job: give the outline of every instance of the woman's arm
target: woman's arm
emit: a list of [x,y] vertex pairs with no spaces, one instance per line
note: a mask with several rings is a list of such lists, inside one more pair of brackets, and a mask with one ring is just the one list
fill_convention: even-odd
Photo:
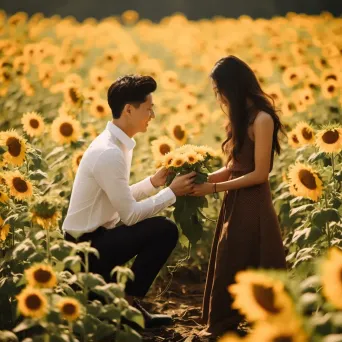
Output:
[[220,169],[208,175],[208,182],[211,183],[218,183],[223,182],[228,180],[229,172],[229,171],[225,166]]
[[217,192],[231,190],[248,187],[266,182],[268,179],[271,159],[273,136],[274,126],[274,122],[271,116],[265,112],[261,112],[255,120],[253,125],[255,141],[255,149],[254,153],[255,159],[255,170],[245,175],[229,181],[221,182],[216,185]]

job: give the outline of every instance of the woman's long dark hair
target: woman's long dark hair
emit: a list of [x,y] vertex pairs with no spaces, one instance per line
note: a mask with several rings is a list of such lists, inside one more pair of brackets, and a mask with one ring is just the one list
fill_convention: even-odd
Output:
[[219,60],[215,65],[210,76],[216,84],[219,94],[225,96],[229,103],[228,123],[226,127],[227,134],[227,138],[222,144],[222,150],[228,157],[227,163],[233,158],[237,160],[246,135],[248,132],[248,126],[252,118],[251,116],[259,111],[263,111],[271,115],[274,121],[274,126],[272,150],[272,160],[274,151],[280,155],[280,146],[278,138],[278,131],[284,132],[284,128],[277,114],[272,97],[263,92],[255,75],[249,66],[237,57],[230,55]]

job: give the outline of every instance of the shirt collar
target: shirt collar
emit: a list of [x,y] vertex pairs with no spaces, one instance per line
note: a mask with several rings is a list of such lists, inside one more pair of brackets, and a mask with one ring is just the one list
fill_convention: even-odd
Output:
[[136,141],[132,138],[131,138],[123,131],[117,126],[110,121],[108,121],[106,128],[111,134],[113,136],[117,138],[126,146],[128,150],[132,150],[135,146],[136,145]]

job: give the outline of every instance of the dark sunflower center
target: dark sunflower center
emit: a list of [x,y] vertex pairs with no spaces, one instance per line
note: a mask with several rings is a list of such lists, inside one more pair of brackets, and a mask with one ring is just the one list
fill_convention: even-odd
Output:
[[298,143],[299,143],[299,141],[296,135],[292,135],[292,138],[293,142]]
[[288,109],[291,110],[295,110],[295,105],[293,103],[289,103],[288,105]]
[[297,75],[295,74],[291,74],[290,76],[290,80],[292,80],[292,81],[297,79]]
[[13,180],[13,185],[16,190],[17,191],[21,193],[25,193],[28,189],[28,187],[26,181],[18,177],[15,177]]
[[26,301],[26,306],[31,310],[37,310],[41,307],[42,303],[41,299],[38,295],[34,294],[30,294],[32,295],[27,296]]
[[335,86],[331,85],[327,88],[327,89],[329,93],[330,93],[334,92],[335,88]]
[[6,144],[8,147],[8,152],[9,152],[11,156],[16,157],[20,155],[21,150],[21,146],[20,142],[17,138],[13,137],[11,137],[7,140]]
[[176,165],[181,165],[182,163],[182,161],[181,160],[177,160],[176,163]]
[[316,181],[314,175],[309,171],[304,169],[299,171],[299,178],[302,184],[306,187],[311,190],[315,190],[317,187]]
[[35,119],[31,119],[29,123],[32,128],[37,129],[39,126],[39,121]]
[[302,136],[303,136],[305,140],[309,140],[311,139],[313,135],[311,131],[307,128],[305,126],[302,130]]
[[73,131],[73,126],[69,123],[63,123],[60,127],[60,132],[63,136],[68,137],[72,135]]
[[266,287],[261,285],[255,284],[253,284],[253,294],[256,301],[263,309],[269,313],[276,314],[280,312],[280,309],[275,306],[275,296],[274,291],[272,287]]
[[189,104],[185,107],[189,110],[190,110],[194,107],[190,104]]
[[100,105],[99,105],[96,107],[98,112],[103,113],[104,111],[104,107]]
[[162,144],[159,149],[161,154],[164,155],[170,152],[171,150],[170,146],[166,144]]
[[72,303],[67,303],[65,304],[64,304],[62,308],[62,312],[67,315],[72,315],[76,313],[76,306]]
[[324,143],[329,144],[333,144],[337,142],[339,138],[339,132],[336,130],[328,130],[322,135],[322,139]]
[[74,88],[70,88],[69,90],[69,94],[72,101],[72,102],[77,103],[79,99],[78,95],[75,89]]
[[45,270],[41,269],[37,269],[34,273],[34,277],[37,282],[42,283],[46,283],[51,279],[52,275],[50,271]]
[[172,165],[171,164],[173,160],[171,158],[168,162],[168,165]]
[[195,161],[194,157],[190,156],[188,160],[191,162],[194,162]]
[[76,160],[77,165],[79,165],[81,161],[82,157],[83,156],[79,156]]
[[178,140],[182,140],[184,137],[185,136],[185,132],[182,130],[181,126],[177,125],[174,129],[174,135]]
[[278,336],[272,339],[272,342],[293,342],[294,340],[292,336],[288,335],[280,335],[282,336]]
[[337,80],[337,79],[336,75],[332,74],[328,74],[330,75],[326,75],[328,76],[324,79],[329,80],[330,79]]
[[279,98],[279,96],[275,93],[271,93],[270,95],[274,100],[278,100]]

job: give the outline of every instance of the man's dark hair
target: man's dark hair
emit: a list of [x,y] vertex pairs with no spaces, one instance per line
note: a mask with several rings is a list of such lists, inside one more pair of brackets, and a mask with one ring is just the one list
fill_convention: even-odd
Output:
[[156,82],[153,78],[149,76],[133,75],[127,75],[118,78],[113,84],[109,87],[107,95],[108,103],[112,111],[113,118],[116,119],[120,118],[122,112],[126,104],[131,104],[138,108],[143,102],[145,102],[148,95],[156,90],[157,86]]

